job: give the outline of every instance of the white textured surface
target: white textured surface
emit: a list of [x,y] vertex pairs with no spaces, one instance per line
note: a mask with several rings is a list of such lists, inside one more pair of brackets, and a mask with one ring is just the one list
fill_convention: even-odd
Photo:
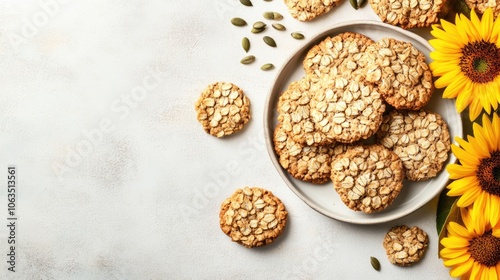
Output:
[[[7,166],[14,163],[18,169],[17,273],[7,272],[7,229],[6,182],[2,178],[0,192],[0,279],[447,279],[448,271],[437,257],[437,237],[435,227],[436,199],[409,216],[389,223],[372,226],[351,225],[326,218],[309,208],[288,189],[272,165],[265,149],[263,133],[263,104],[278,70],[263,73],[258,66],[270,61],[279,68],[303,43],[289,37],[289,32],[297,30],[311,37],[328,25],[354,19],[378,19],[368,6],[355,12],[346,1],[325,17],[310,23],[300,23],[289,16],[282,1],[253,0],[254,8],[243,7],[237,0],[197,1],[152,0],[26,1],[5,0],[0,3],[0,175],[5,179]],[[289,212],[289,223],[284,235],[270,246],[250,250],[231,242],[218,228],[219,204],[237,188],[255,185],[270,189],[285,203]],[[230,81],[243,88],[252,102],[253,118],[245,130],[232,137],[221,140],[205,134],[195,116],[193,105],[203,88],[214,81]],[[418,225],[430,234],[430,247],[422,262],[410,268],[399,268],[388,263],[381,240],[389,228],[397,224]],[[229,23],[230,17],[239,16],[256,22],[266,10],[280,11],[286,18],[281,22],[289,29],[283,33],[268,29],[279,45],[276,49],[269,48],[247,29],[236,28]],[[253,66],[240,66],[239,61],[244,55],[239,42],[244,35],[252,39],[252,52],[259,58]],[[381,260],[382,270],[375,272],[368,263],[371,255]],[[89,144],[87,134],[92,134],[94,144]],[[53,3],[45,8],[39,3]]]

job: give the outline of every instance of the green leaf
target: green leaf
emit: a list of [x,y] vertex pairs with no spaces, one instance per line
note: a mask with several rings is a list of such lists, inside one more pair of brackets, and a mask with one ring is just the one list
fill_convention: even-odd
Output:
[[448,219],[450,212],[451,209],[457,199],[456,197],[451,197],[446,195],[446,194],[448,190],[444,189],[441,193],[439,199],[437,208],[436,219],[436,227],[438,235],[440,235],[443,230],[443,228]]
[[450,2],[448,5],[448,12],[443,15],[443,19],[444,19],[450,22],[455,22],[455,16],[458,14],[463,14],[468,18],[470,18],[470,13],[471,11],[467,4],[465,0],[457,0]]
[[451,197],[446,195],[447,191],[446,189],[441,192],[439,199],[436,216],[436,228],[438,233],[439,239],[439,252],[443,248],[440,242],[447,234],[446,225],[451,221],[459,223],[461,222],[460,208],[456,205],[457,197]]
[[460,13],[463,14],[469,18],[470,18],[470,14],[471,10],[464,0],[458,0],[460,1],[455,1],[453,7],[456,12],[456,13]]

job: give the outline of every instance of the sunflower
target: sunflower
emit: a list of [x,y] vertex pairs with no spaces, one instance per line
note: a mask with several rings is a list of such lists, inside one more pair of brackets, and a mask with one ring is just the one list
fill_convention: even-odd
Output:
[[488,7],[480,20],[473,9],[469,20],[464,14],[456,15],[455,24],[442,19],[440,25],[433,25],[431,33],[435,39],[429,40],[430,45],[435,49],[429,54],[433,60],[430,65],[433,75],[438,78],[435,82],[436,88],[445,88],[443,98],[456,98],[456,108],[460,113],[469,105],[469,117],[471,121],[476,119],[483,109],[490,115],[492,107],[496,111],[500,102],[500,18],[494,19],[492,10]]
[[461,196],[457,201],[457,206],[462,207],[467,207],[472,205],[472,214],[474,217],[483,215],[489,218],[494,226],[500,221],[500,117],[495,113],[491,122],[487,115],[483,115],[482,122],[482,126],[476,123],[473,124],[473,136],[468,136],[468,142],[458,137],[454,138],[460,146],[453,144],[451,148],[453,153],[459,160],[459,164],[449,164],[446,168],[449,174],[450,179],[455,180],[446,187],[449,189],[447,196]]
[[440,255],[444,262],[444,266],[451,267],[450,274],[453,277],[459,277],[462,279],[500,279],[500,226],[492,226],[488,220],[483,218],[475,219],[470,213],[469,208],[460,208],[462,220],[465,227],[455,222],[450,222],[447,226],[447,236],[441,240],[441,244],[445,247],[440,251]]

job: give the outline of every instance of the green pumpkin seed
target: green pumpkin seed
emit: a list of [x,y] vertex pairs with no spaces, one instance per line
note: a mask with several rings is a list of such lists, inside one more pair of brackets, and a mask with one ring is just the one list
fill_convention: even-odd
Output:
[[245,36],[242,40],[242,46],[246,53],[247,52],[248,52],[250,48],[250,42],[248,38],[246,37]]
[[277,46],[275,40],[272,38],[268,36],[264,36],[263,39],[266,44],[272,47],[276,47]]
[[263,29],[267,26],[264,22],[260,21],[258,21],[254,23],[253,26],[254,29]]
[[380,263],[377,258],[374,257],[370,257],[370,262],[372,266],[375,270],[380,271]]
[[274,20],[279,20],[283,19],[283,17],[280,13],[276,12],[272,13],[274,14]]
[[298,32],[295,32],[291,33],[291,36],[295,39],[300,40],[305,38],[304,35]]
[[263,13],[263,17],[266,19],[270,20],[274,20],[274,13],[270,11]]
[[253,6],[252,2],[249,0],[240,0],[241,4],[242,4],[246,6]]
[[368,2],[365,0],[359,0],[357,4],[359,8],[361,8]]
[[358,5],[357,0],[349,0],[352,7],[356,10],[358,9]]
[[287,28],[283,25],[278,23],[274,23],[273,25],[272,23],[273,28],[280,31],[285,31],[286,29]]
[[239,27],[247,25],[247,23],[244,19],[237,17],[231,19],[231,23],[236,26],[240,26]]
[[266,63],[268,64],[265,64],[261,66],[261,70],[266,71],[268,71],[274,69],[274,65],[270,63]]
[[257,34],[262,32],[266,29],[258,29],[252,28],[251,32],[255,34]]
[[240,62],[243,64],[249,64],[255,61],[255,56],[251,55],[244,57]]

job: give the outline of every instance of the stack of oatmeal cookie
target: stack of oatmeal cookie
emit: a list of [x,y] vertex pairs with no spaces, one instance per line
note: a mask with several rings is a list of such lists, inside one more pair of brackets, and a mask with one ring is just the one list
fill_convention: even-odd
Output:
[[396,198],[403,186],[403,179],[418,181],[434,177],[442,169],[450,148],[450,137],[446,123],[438,114],[422,109],[429,102],[434,90],[432,76],[423,54],[410,43],[390,38],[384,38],[376,42],[368,37],[358,33],[346,32],[325,39],[310,49],[303,61],[305,76],[291,83],[278,99],[278,123],[274,133],[274,146],[282,167],[296,179],[318,184],[332,180],[335,189],[344,203],[352,210],[370,213],[385,209]]

